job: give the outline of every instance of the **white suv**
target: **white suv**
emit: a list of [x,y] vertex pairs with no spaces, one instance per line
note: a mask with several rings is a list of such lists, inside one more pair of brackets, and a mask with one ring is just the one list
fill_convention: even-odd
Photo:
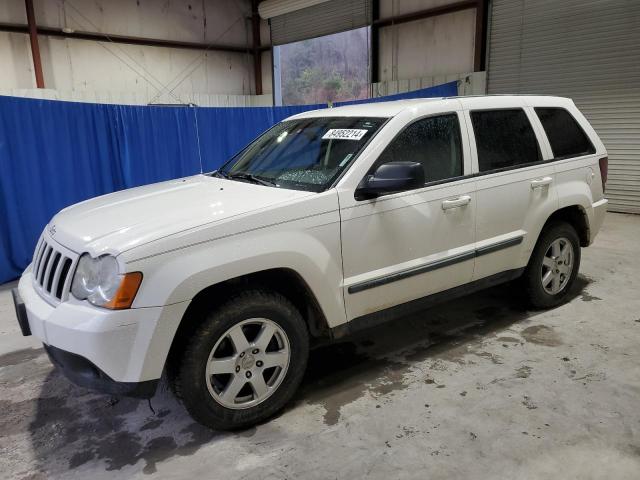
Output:
[[75,383],[108,393],[151,397],[165,368],[173,388],[195,420],[215,428],[240,428],[268,418],[285,405],[302,380],[312,340],[335,338],[446,299],[520,277],[533,307],[551,307],[563,301],[578,273],[581,250],[592,242],[603,221],[607,203],[603,197],[608,155],[595,132],[570,99],[534,96],[495,96],[400,101],[317,110],[293,116],[269,129],[217,171],[106,195],[61,210],[45,229],[14,296],[22,333],[40,338],[52,361]]

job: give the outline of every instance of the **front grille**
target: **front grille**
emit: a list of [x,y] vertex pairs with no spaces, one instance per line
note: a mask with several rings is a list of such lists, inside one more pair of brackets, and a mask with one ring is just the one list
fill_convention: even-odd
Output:
[[34,284],[41,295],[46,299],[55,303],[64,300],[70,288],[72,267],[76,257],[74,253],[66,250],[58,245],[50,239],[46,239],[46,232],[42,236],[36,247],[33,259],[33,274]]

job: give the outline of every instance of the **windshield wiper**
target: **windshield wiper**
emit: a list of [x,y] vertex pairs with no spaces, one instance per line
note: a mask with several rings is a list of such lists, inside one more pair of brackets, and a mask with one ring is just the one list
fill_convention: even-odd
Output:
[[275,187],[278,184],[270,180],[265,179],[261,177],[258,177],[252,174],[244,172],[239,172],[235,173],[230,173],[226,175],[228,179],[232,179],[246,180],[253,183],[262,185]]
[[267,179],[260,177],[254,175],[246,172],[229,173],[221,170],[212,171],[212,175],[220,178],[245,180],[254,183],[266,186],[277,186],[277,183]]
[[225,179],[229,178],[229,174],[220,170],[216,170],[210,174],[213,176],[215,176],[219,178],[225,178]]

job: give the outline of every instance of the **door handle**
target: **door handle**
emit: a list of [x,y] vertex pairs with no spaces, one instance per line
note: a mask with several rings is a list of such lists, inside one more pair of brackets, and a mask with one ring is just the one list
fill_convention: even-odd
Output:
[[545,186],[547,186],[551,184],[553,180],[552,177],[547,176],[542,178],[531,181],[531,187],[532,189],[541,188]]
[[471,202],[471,197],[468,195],[464,195],[454,199],[450,200],[446,200],[442,202],[442,209],[444,210],[461,207],[467,205]]

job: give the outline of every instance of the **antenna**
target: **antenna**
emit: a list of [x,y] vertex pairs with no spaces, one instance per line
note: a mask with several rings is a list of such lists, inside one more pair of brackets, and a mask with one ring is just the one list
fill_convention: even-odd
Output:
[[200,169],[200,174],[203,174],[203,167],[201,151],[199,132],[198,122],[197,115],[197,105],[190,103],[188,107],[193,108],[196,131],[197,145],[198,154]]

